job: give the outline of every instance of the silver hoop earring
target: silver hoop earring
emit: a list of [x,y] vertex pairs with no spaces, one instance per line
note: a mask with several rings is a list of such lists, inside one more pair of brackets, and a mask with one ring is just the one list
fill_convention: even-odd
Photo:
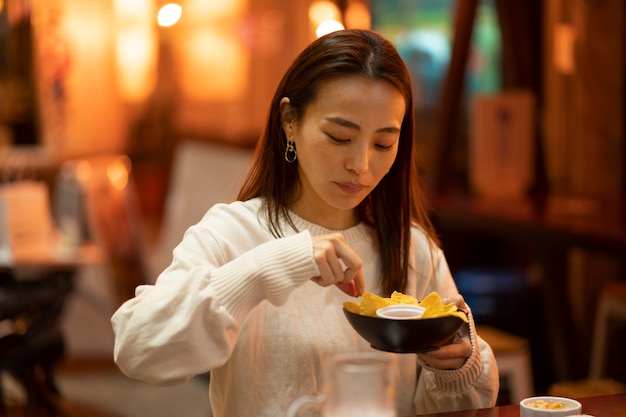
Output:
[[287,162],[292,163],[296,161],[297,157],[297,153],[295,148],[295,144],[292,140],[288,140],[287,145],[285,151],[284,157]]

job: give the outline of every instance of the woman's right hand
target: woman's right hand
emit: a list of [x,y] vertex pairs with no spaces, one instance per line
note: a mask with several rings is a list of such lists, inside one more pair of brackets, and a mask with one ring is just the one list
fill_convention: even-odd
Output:
[[362,269],[363,261],[352,249],[345,241],[344,236],[340,232],[326,235],[313,236],[314,257],[320,271],[320,276],[313,278],[313,281],[322,286],[336,285],[340,289],[347,294],[354,297],[362,295],[365,290],[364,279],[362,273]]

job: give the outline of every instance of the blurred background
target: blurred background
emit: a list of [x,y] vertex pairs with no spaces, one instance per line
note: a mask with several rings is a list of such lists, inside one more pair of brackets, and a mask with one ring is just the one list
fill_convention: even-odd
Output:
[[[589,376],[624,384],[626,377],[624,320],[602,321],[599,312],[607,299],[623,293],[626,213],[623,203],[626,192],[626,85],[626,5],[621,1],[528,0],[520,3],[503,0],[179,0],[0,0],[0,170],[3,186],[30,179],[47,185],[51,228],[61,249],[72,252],[93,243],[100,254],[68,269],[74,285],[65,293],[59,324],[64,343],[61,366],[66,375],[103,368],[114,373],[109,315],[143,283],[151,283],[171,258],[171,249],[212,203],[233,200],[267,115],[268,105],[279,79],[298,53],[317,36],[343,27],[378,30],[393,42],[410,69],[415,89],[419,164],[433,208],[433,217],[454,276],[481,324],[519,339],[530,362],[532,392],[545,392],[559,382],[574,381],[584,385]],[[14,284],[21,265],[6,263],[2,282]],[[513,399],[509,385],[504,374],[501,404]],[[598,349],[598,329],[609,329]],[[39,268],[37,278],[45,280],[50,268]],[[0,369],[10,369],[15,358],[4,359]],[[13,328],[15,317],[0,316]]]

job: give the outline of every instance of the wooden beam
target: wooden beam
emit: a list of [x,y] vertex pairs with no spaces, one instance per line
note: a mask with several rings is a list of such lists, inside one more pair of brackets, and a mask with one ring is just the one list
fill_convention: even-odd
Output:
[[475,17],[479,0],[464,0],[458,2],[455,10],[454,33],[452,48],[452,54],[450,63],[440,99],[434,129],[433,145],[434,149],[434,163],[432,175],[429,187],[436,193],[444,192],[447,187],[447,173],[450,168],[451,159],[457,135],[455,129],[461,101],[463,96],[465,75],[470,48]]

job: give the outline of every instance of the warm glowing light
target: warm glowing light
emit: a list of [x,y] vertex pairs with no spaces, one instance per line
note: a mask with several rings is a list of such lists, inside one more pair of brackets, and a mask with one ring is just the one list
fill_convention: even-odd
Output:
[[310,6],[308,15],[309,19],[313,26],[313,27],[317,27],[325,21],[330,20],[340,20],[340,12],[337,6],[334,2],[330,1],[316,1]]
[[76,163],[75,170],[74,174],[78,180],[82,183],[86,183],[91,180],[93,171],[92,166],[90,162],[85,160],[83,160]]
[[364,3],[358,2],[354,2],[349,4],[346,10],[345,17],[346,27],[354,29],[370,29],[371,25],[371,16],[368,7]]
[[127,162],[123,159],[118,159],[113,161],[107,165],[106,170],[107,177],[115,189],[119,190],[123,190],[126,186],[128,182],[129,176],[129,171]]
[[158,52],[157,47],[158,40],[154,23],[154,6],[152,0],[115,0],[114,5],[115,13],[118,26],[116,44],[116,62],[119,80],[120,92],[124,100],[135,103],[143,101],[148,98],[156,84],[156,65]]
[[157,17],[157,21],[160,26],[165,27],[169,27],[175,25],[180,19],[182,15],[182,7],[178,4],[174,3],[170,3],[164,5],[159,11]]
[[320,37],[329,33],[340,30],[344,29],[344,27],[339,21],[335,20],[328,20],[321,22],[318,26],[316,30],[316,36]]
[[181,86],[186,96],[200,100],[208,98],[218,100],[233,100],[245,93],[249,56],[248,51],[242,46],[237,37],[215,29],[204,27],[194,31],[181,51],[183,63],[180,68],[181,74]]
[[202,24],[206,24],[206,20],[232,19],[242,15],[246,10],[245,2],[241,0],[223,0],[219,1],[195,0],[186,0],[185,7],[186,18]]
[[[224,0],[220,1],[194,0],[185,0],[184,5],[185,16],[180,25],[181,36],[184,40],[173,45],[172,51],[178,63],[176,72],[177,84],[183,96],[191,102],[236,101],[246,94],[249,75],[250,51],[242,38],[242,27],[247,18],[248,9],[246,0]],[[282,24],[281,15],[269,16],[263,23],[271,27]]]
[[139,102],[147,98],[152,91],[156,83],[156,76],[155,65],[157,58],[157,47],[155,37],[149,32],[139,29],[128,29],[124,30],[119,30],[117,41],[117,60],[119,75],[119,80],[121,92],[125,99],[132,102]]
[[152,11],[152,0],[135,0],[131,1],[127,0],[114,0],[114,9],[118,20],[123,21],[123,22],[140,20]]

